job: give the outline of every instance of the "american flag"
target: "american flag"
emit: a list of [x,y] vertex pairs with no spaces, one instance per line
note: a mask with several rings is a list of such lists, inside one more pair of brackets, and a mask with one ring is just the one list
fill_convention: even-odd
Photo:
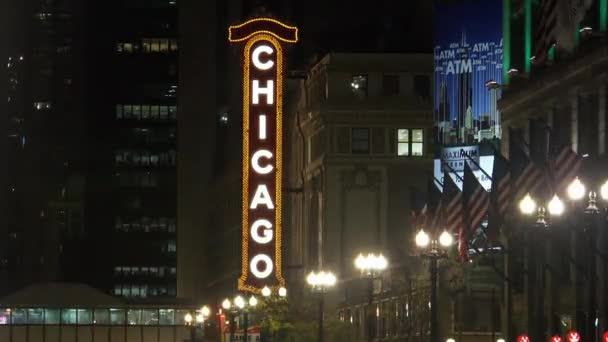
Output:
[[511,176],[514,180],[513,196],[512,199],[517,202],[524,197],[526,193],[537,193],[545,184],[545,174],[540,167],[530,160],[520,144],[516,143],[516,136],[510,135],[509,154],[511,165]]
[[488,225],[486,232],[490,240],[495,241],[506,214],[512,201],[512,189],[511,174],[508,162],[499,152],[496,152],[494,156],[494,161],[492,179],[493,184],[490,196],[490,209]]
[[451,177],[449,173],[445,172],[444,174],[443,191],[442,201],[445,206],[444,217],[447,230],[452,233],[460,231],[460,230],[464,223],[464,208],[462,198],[462,193]]
[[444,172],[443,192],[442,201],[445,206],[443,218],[448,232],[453,234],[457,232],[459,236],[459,255],[467,256],[466,243],[460,239],[463,235],[464,225],[464,218],[465,210],[461,191],[456,185],[448,172]]
[[462,236],[458,240],[465,246],[464,251],[468,250],[468,241],[479,227],[480,227],[488,212],[489,204],[489,193],[482,187],[470,167],[468,163],[465,163],[464,172],[463,189],[462,193],[465,210],[465,216],[467,220],[465,227],[461,232]]
[[550,159],[550,165],[549,169],[553,171],[553,173],[555,184],[555,193],[561,193],[566,190],[567,186],[572,182],[579,173],[581,167],[583,162],[583,158],[573,151],[569,146],[564,146],[559,152],[556,157]]
[[[540,3],[538,13],[538,25],[534,37],[534,44],[535,48],[532,62],[535,64],[542,64],[547,58],[549,50],[556,42],[557,38],[557,34],[559,14],[559,2],[564,0],[541,0]],[[573,31],[571,35],[575,35]]]

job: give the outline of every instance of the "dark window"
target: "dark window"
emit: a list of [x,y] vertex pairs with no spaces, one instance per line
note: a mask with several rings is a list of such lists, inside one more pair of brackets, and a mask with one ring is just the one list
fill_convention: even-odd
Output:
[[428,75],[415,75],[414,78],[414,90],[416,95],[421,97],[424,99],[426,99],[430,97],[430,79]]
[[399,76],[397,75],[383,75],[383,95],[388,96],[394,96],[399,94]]
[[368,128],[353,128],[351,131],[351,149],[352,153],[360,154],[364,154],[369,153],[370,149],[370,136]]

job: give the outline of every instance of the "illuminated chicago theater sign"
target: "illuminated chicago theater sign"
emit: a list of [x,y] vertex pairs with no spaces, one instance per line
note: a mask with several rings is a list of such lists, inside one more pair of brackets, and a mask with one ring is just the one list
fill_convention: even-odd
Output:
[[298,35],[297,28],[286,25],[276,20],[267,18],[257,18],[238,25],[229,27],[229,42],[245,42],[243,53],[243,154],[242,207],[242,272],[238,282],[239,290],[260,293],[262,288],[267,287],[275,290],[286,285],[281,271],[282,253],[281,247],[282,145],[282,97],[284,57],[281,43],[297,43]]

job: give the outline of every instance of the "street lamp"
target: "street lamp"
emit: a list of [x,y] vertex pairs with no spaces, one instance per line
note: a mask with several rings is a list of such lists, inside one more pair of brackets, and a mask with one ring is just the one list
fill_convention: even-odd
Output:
[[189,312],[184,315],[184,321],[186,325],[190,327],[191,340],[192,342],[196,341],[196,327],[200,327],[203,334],[204,334],[204,322],[209,316],[211,312],[207,306],[203,306],[203,307],[195,312],[196,315],[194,316]]
[[[528,193],[519,201],[519,208],[521,213],[526,216],[532,216],[536,214],[533,227],[542,229],[529,232],[530,239],[528,256],[529,269],[537,270],[526,274],[529,280],[536,279],[536,286],[531,286],[529,291],[536,291],[535,295],[538,305],[532,306],[530,302],[528,309],[530,317],[535,317],[537,324],[533,327],[529,327],[531,331],[533,340],[543,340],[545,328],[544,321],[544,295],[546,246],[545,248],[546,237],[536,235],[544,234],[545,229],[550,227],[550,222],[548,222],[546,216],[547,212],[552,217],[559,217],[564,213],[565,209],[564,203],[556,193],[549,200],[535,199]],[[578,187],[569,187],[568,192],[571,196],[579,196],[581,189]]]
[[257,298],[253,295],[247,300],[243,297],[241,295],[237,295],[231,302],[227,297],[222,303],[222,307],[228,312],[232,312],[231,327],[231,340],[234,340],[235,325],[234,320],[234,314],[238,314],[243,313],[243,340],[247,342],[248,326],[248,316],[249,310],[254,308],[257,306],[258,302]]
[[386,269],[388,265],[388,260],[381,254],[377,255],[370,253],[365,256],[363,254],[359,254],[355,260],[355,267],[360,270],[362,276],[367,276],[369,281],[368,286],[368,313],[367,317],[368,321],[368,341],[372,342],[374,337],[372,320],[373,316],[372,312],[373,292],[373,283],[376,276]]
[[335,285],[336,281],[336,276],[331,272],[320,271],[319,273],[312,272],[308,274],[306,281],[311,286],[313,291],[317,292],[319,295],[319,301],[318,324],[318,342],[322,342],[323,340],[324,299],[324,295],[327,290]]
[[421,251],[421,256],[429,258],[430,262],[429,266],[431,286],[431,301],[430,305],[431,317],[431,342],[439,342],[437,299],[437,291],[438,259],[447,257],[447,249],[452,245],[454,240],[452,235],[448,232],[444,231],[437,237],[430,238],[432,237],[422,229],[416,234],[415,241],[417,246]]
[[[583,334],[584,340],[595,340],[595,329],[603,329],[605,325],[605,307],[603,290],[605,286],[604,272],[598,270],[597,250],[602,250],[605,238],[603,230],[598,230],[601,226],[600,213],[606,213],[606,208],[605,204],[608,199],[608,179],[596,188],[603,202],[598,203],[598,194],[593,190],[587,191],[585,184],[577,177],[570,184],[567,189],[568,195],[573,202],[579,202],[587,196],[586,206],[582,212],[590,218],[589,224],[585,225],[585,230],[588,240],[588,244],[587,248],[582,248],[581,252],[586,253],[587,259],[587,275],[588,291],[589,295],[586,322]],[[596,273],[600,283],[599,299],[596,285]],[[598,316],[602,317],[602,326],[599,328],[599,322],[596,322]],[[602,260],[599,260],[600,265],[599,269],[603,269]],[[599,310],[602,315],[597,315]]]

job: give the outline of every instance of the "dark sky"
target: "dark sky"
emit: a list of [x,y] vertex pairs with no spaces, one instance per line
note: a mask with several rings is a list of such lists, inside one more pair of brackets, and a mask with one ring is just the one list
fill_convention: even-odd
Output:
[[308,0],[304,1],[288,0],[250,0],[246,6],[245,13],[251,13],[262,6],[275,16],[300,27],[301,42],[298,47],[301,62],[315,54],[323,54],[330,51],[343,52],[431,52],[433,43],[432,0],[378,0],[374,1],[350,0]]

